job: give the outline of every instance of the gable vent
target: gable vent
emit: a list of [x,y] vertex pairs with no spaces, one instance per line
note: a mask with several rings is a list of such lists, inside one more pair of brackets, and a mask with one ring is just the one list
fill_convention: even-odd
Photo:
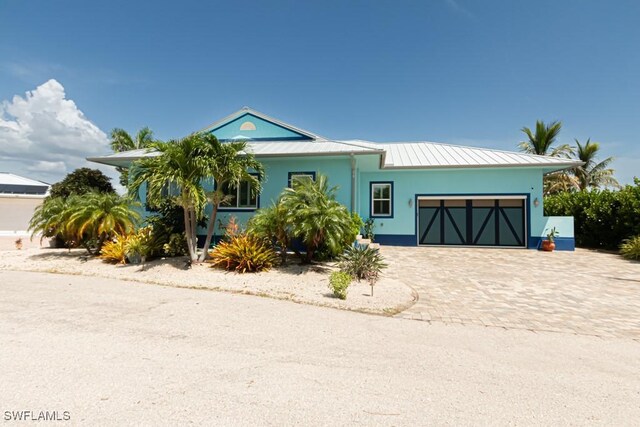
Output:
[[245,121],[245,122],[241,124],[240,129],[242,131],[255,131],[256,129],[256,128],[255,124],[249,121]]

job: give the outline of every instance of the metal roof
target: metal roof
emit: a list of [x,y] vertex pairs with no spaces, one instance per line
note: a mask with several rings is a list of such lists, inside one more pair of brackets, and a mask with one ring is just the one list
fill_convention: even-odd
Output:
[[560,169],[568,167],[574,167],[580,165],[580,161],[566,158],[554,157],[484,148],[454,145],[430,142],[411,142],[407,143],[391,143],[379,144],[385,149],[383,168],[448,168],[481,167],[508,167],[531,166],[547,167]]
[[290,156],[321,155],[326,156],[335,154],[342,155],[351,153],[358,154],[383,154],[383,147],[370,147],[338,141],[324,140],[311,141],[313,142],[299,141],[291,141],[281,142],[277,141],[263,142],[248,142],[248,151],[251,151],[256,157],[277,156]]
[[[578,166],[581,162],[569,159],[483,148],[462,146],[429,142],[412,142],[382,143],[360,140],[331,140],[283,122],[256,111],[248,107],[244,108],[214,123],[201,131],[209,131],[244,114],[249,113],[263,119],[312,138],[312,141],[247,141],[248,149],[258,157],[323,156],[356,154],[380,154],[380,168],[406,169],[502,167],[542,167],[548,172]],[[157,156],[157,152],[140,149],[87,159],[91,161],[116,166],[126,166],[130,161],[143,157]]]
[[40,186],[44,186],[48,187],[49,184],[40,181],[34,180],[13,174],[14,173],[0,172],[0,184],[11,185],[21,185]]
[[[384,152],[382,147],[378,146],[373,148],[369,146],[348,142],[324,140],[318,140],[314,141],[282,141],[254,142],[248,141],[246,150],[252,153],[257,157],[287,157],[310,156],[323,156],[352,154],[381,154]],[[150,157],[159,156],[158,152],[145,149],[138,149],[97,157],[86,158],[90,161],[115,166],[126,166],[130,161],[145,157]]]
[[[342,141],[324,140],[314,141],[287,141],[247,142],[248,150],[258,157],[278,157],[323,156],[355,154],[381,154],[381,169],[421,169],[444,168],[513,167],[542,167],[555,170],[578,166],[582,163],[577,160],[492,149],[444,144],[431,142],[387,143],[379,143],[357,140]],[[139,158],[156,156],[160,153],[146,149],[138,149],[97,157],[88,158],[89,161],[115,166],[125,166],[130,162]]]
[[5,194],[45,194],[49,188],[49,184],[27,178],[10,173],[0,172],[0,193]]

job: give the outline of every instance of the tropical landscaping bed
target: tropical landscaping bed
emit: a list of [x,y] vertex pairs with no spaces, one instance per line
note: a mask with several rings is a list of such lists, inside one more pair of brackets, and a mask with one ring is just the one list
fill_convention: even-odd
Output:
[[371,297],[371,289],[367,281],[355,281],[348,287],[348,297],[344,300],[335,297],[328,286],[329,274],[337,268],[332,263],[322,263],[307,265],[292,263],[285,267],[276,267],[267,272],[240,274],[212,268],[210,264],[193,264],[191,268],[187,268],[186,257],[156,259],[148,262],[142,270],[141,264],[110,265],[94,257],[88,257],[83,249],[33,249],[0,251],[0,270],[34,271],[113,278],[174,287],[222,291],[263,296],[303,303],[377,314],[392,315],[413,304],[415,298],[413,290],[401,282],[383,274],[374,286],[374,295]]

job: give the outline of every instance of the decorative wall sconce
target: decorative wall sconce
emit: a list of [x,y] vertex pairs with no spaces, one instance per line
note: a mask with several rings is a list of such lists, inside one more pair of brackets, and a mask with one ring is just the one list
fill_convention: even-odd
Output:
[[535,198],[533,202],[534,206],[537,208],[540,204],[540,203],[538,198]]
[[411,208],[413,205],[413,200],[411,197],[408,201],[408,206]]

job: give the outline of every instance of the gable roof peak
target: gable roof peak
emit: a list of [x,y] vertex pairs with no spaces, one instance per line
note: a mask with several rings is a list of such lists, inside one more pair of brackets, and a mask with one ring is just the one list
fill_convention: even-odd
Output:
[[313,140],[327,140],[324,137],[306,130],[302,129],[260,112],[248,106],[243,106],[242,108],[223,118],[200,130],[200,132],[205,132],[212,131],[244,115],[249,114],[261,119],[272,123],[276,125],[307,137]]

